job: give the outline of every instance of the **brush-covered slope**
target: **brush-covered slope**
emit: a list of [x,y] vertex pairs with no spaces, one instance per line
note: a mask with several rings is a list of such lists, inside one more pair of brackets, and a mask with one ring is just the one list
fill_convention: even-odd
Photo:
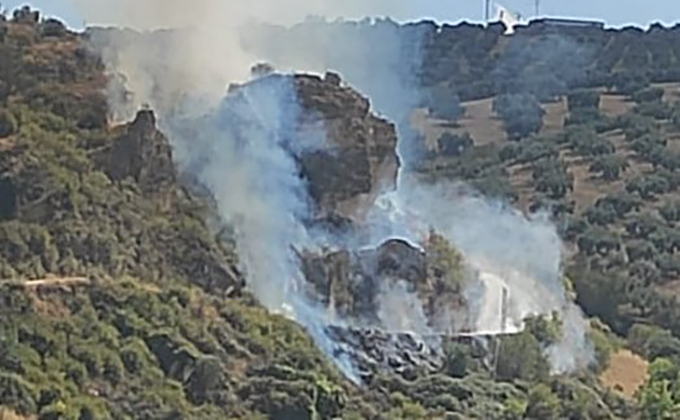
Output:
[[[554,325],[543,320],[534,320],[525,333],[503,340],[498,352],[498,365],[492,371],[482,366],[468,346],[445,342],[444,363],[432,370],[395,373],[386,368],[360,387],[343,378],[302,329],[286,319],[268,313],[245,292],[232,237],[215,229],[213,209],[180,183],[167,137],[157,130],[152,112],[142,110],[132,122],[116,127],[107,126],[104,67],[79,34],[70,33],[56,20],[42,20],[33,10],[21,9],[11,19],[0,22],[0,280],[0,414],[45,419],[245,419],[301,420],[360,419],[542,419],[563,418],[606,419],[632,416],[637,412],[629,403],[602,389],[591,372],[578,377],[551,377],[544,352],[554,338]],[[307,100],[316,104],[316,94],[330,98],[342,88],[314,78]],[[636,342],[642,350],[650,349],[656,331],[639,329]],[[605,327],[596,330],[601,358],[605,360],[608,338]],[[387,132],[391,129],[362,111],[352,124],[376,123]],[[392,174],[390,135],[379,145]],[[359,97],[348,105],[338,102],[331,112],[366,101]],[[659,370],[660,382],[671,372]]]
[[[267,26],[251,48],[268,53],[274,63],[297,64],[293,51],[303,44],[349,74],[357,69],[344,63],[358,56],[370,61],[375,73],[353,77],[370,82],[361,87],[367,90],[381,82],[380,60],[386,56],[400,63],[421,96],[420,109],[413,116],[413,125],[422,133],[421,141],[409,147],[424,157],[416,166],[424,180],[460,179],[489,195],[511,203],[526,213],[545,211],[551,215],[567,244],[566,266],[578,300],[588,315],[599,318],[623,338],[635,352],[670,369],[664,374],[651,377],[639,398],[644,410],[651,409],[665,379],[677,386],[676,370],[680,359],[680,332],[678,294],[680,260],[678,242],[678,157],[680,76],[678,54],[680,26],[664,27],[656,23],[645,30],[633,27],[617,29],[587,28],[534,24],[519,28],[514,36],[504,36],[502,25],[439,25],[429,21],[400,25],[387,19],[357,23],[337,22],[321,27],[306,22],[290,28]],[[331,49],[327,40],[342,38],[359,45],[357,55]],[[374,54],[356,39],[368,39],[396,50],[382,55]],[[669,407],[680,402],[677,396],[668,396]],[[677,414],[668,408],[663,414],[674,418]],[[645,377],[636,377],[632,383],[645,382]],[[270,37],[280,41],[271,49]]]
[[[142,110],[130,124],[108,128],[103,67],[78,35],[69,32],[55,20],[42,21],[32,10],[21,10],[10,21],[0,21],[0,87],[0,286],[0,411],[5,416],[48,419],[334,419],[419,419],[468,417],[499,418],[514,401],[527,401],[527,389],[495,383],[485,376],[465,376],[474,370],[463,363],[407,381],[390,377],[388,371],[367,388],[360,389],[341,377],[300,328],[285,319],[269,314],[242,292],[242,279],[231,243],[208,227],[211,209],[179,184],[167,138],[155,128],[153,113]],[[528,341],[539,352],[538,342]]]

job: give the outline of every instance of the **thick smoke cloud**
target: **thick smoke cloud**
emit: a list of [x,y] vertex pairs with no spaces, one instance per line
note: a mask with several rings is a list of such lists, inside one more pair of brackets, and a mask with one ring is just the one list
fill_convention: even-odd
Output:
[[[240,258],[250,287],[264,305],[275,311],[284,311],[306,327],[326,354],[333,355],[333,345],[324,331],[326,325],[343,323],[308,299],[293,248],[316,249],[321,243],[317,232],[309,232],[304,225],[310,210],[305,181],[297,174],[296,157],[305,150],[324,145],[322,126],[300,133],[294,126],[301,111],[291,78],[277,76],[257,81],[246,90],[236,90],[227,96],[228,85],[249,79],[251,65],[265,61],[284,71],[339,71],[347,82],[371,98],[375,110],[395,121],[399,127],[400,151],[406,166],[415,159],[409,115],[422,99],[414,79],[421,63],[421,46],[437,29],[431,24],[410,25],[405,32],[388,20],[328,23],[325,19],[310,20],[285,32],[280,25],[299,21],[309,14],[335,18],[398,13],[405,3],[386,0],[285,0],[219,1],[119,0],[88,2],[77,0],[89,22],[108,23],[142,29],[181,28],[175,31],[157,31],[144,37],[132,32],[91,31],[92,44],[100,50],[111,72],[120,75],[111,82],[111,103],[115,119],[127,119],[144,103],[154,108],[171,139],[182,170],[197,178],[215,197],[222,219],[236,228]],[[570,324],[564,341],[549,351],[557,371],[580,367],[591,355],[585,339],[585,326],[578,310],[567,301],[560,279],[561,242],[547,220],[529,220],[509,208],[470,193],[458,185],[425,187],[403,172],[396,192],[381,197],[365,227],[370,237],[349,241],[359,245],[377,244],[394,235],[418,243],[431,226],[451,240],[487,276],[467,296],[483,296],[471,300],[477,331],[490,333],[517,331],[525,315],[562,312]],[[378,301],[384,328],[427,335],[434,332],[422,313],[422,303],[402,283],[383,287]],[[497,325],[498,301],[503,286],[511,291],[510,325]],[[352,379],[355,374],[346,360],[335,360]],[[442,319],[437,325],[455,324],[456,319]],[[410,308],[405,319],[403,308]],[[324,245],[330,237],[324,233]]]
[[[555,372],[565,372],[586,366],[593,362],[593,349],[587,338],[587,324],[579,308],[568,300],[561,275],[562,243],[553,224],[541,213],[529,219],[513,208],[481,196],[463,184],[453,183],[426,185],[407,175],[403,175],[398,191],[382,197],[371,216],[376,237],[394,236],[413,238],[423,238],[431,227],[452,241],[480,273],[478,280],[470,283],[466,293],[476,320],[474,331],[483,334],[510,333],[520,331],[527,316],[540,315],[550,316],[558,311],[564,324],[562,340],[547,351]],[[508,321],[502,326],[499,317],[503,287],[508,291]]]

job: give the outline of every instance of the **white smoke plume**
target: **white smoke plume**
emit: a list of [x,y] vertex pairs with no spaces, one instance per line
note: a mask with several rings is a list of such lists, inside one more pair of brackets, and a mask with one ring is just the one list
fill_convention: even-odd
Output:
[[414,291],[409,290],[409,284],[404,281],[399,281],[395,282],[385,282],[381,285],[378,297],[378,313],[382,326],[388,331],[405,332],[409,332],[421,335],[429,335],[433,333],[429,325],[429,321],[424,312],[423,307]]
[[[398,191],[382,197],[371,216],[377,238],[387,236],[424,237],[431,227],[452,241],[474,267],[480,271],[479,281],[470,283],[466,292],[472,313],[476,315],[475,332],[483,334],[511,333],[521,331],[526,317],[539,315],[550,316],[554,311],[561,315],[564,326],[561,341],[547,350],[554,372],[567,372],[590,365],[594,360],[594,350],[587,338],[588,326],[580,309],[568,299],[561,274],[562,243],[554,227],[545,215],[538,215],[531,219],[509,206],[483,197],[462,184],[450,183],[426,185],[407,175],[403,174]],[[509,293],[508,321],[502,326],[501,306],[502,290],[505,286]]]
[[[391,0],[253,0],[246,2],[231,0],[76,0],[88,22],[144,29],[177,28],[181,31],[158,31],[142,40],[133,33],[92,32],[93,44],[99,47],[110,70],[124,76],[111,88],[111,104],[117,118],[127,118],[143,103],[157,111],[163,129],[168,131],[182,170],[194,174],[215,196],[222,218],[236,227],[239,252],[251,288],[263,304],[274,311],[285,311],[308,329],[322,349],[331,356],[333,347],[323,329],[327,323],[340,323],[306,298],[302,276],[291,246],[313,248],[318,244],[302,223],[309,211],[306,187],[295,168],[295,157],[306,148],[319,147],[324,137],[317,132],[297,133],[292,127],[299,113],[296,92],[287,77],[261,79],[246,91],[237,91],[225,98],[229,84],[248,80],[252,64],[265,61],[282,70],[322,72],[326,70],[339,71],[346,80],[372,99],[375,110],[398,122],[401,152],[404,162],[410,162],[408,115],[419,102],[419,93],[409,78],[420,63],[419,45],[405,45],[394,23],[387,20],[372,22],[371,40],[365,30],[347,31],[347,24],[316,21],[292,29],[301,46],[296,54],[280,53],[293,48],[283,48],[277,26],[260,27],[254,23],[291,24],[311,15],[347,18],[398,13],[413,4]],[[381,198],[368,224],[373,244],[395,235],[417,243],[431,226],[444,235],[481,269],[503,280],[511,291],[511,326],[485,325],[496,309],[498,299],[488,297],[474,302],[479,332],[517,329],[525,315],[561,312],[569,323],[565,340],[550,351],[557,371],[579,367],[589,356],[581,314],[567,302],[560,279],[561,244],[553,228],[545,219],[529,220],[509,208],[474,195],[455,185],[425,187],[403,173],[397,191]],[[398,283],[385,289],[378,299],[384,327],[426,335],[431,333],[417,297]],[[427,24],[409,27],[411,31],[424,35],[436,29]],[[336,360],[348,377],[356,378],[349,364]],[[134,96],[121,95],[120,85],[124,85]],[[266,35],[257,37],[254,27]]]

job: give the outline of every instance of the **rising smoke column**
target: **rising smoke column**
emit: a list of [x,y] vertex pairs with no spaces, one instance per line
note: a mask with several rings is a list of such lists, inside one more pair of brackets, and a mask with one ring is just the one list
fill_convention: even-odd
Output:
[[[398,123],[402,159],[408,165],[416,160],[415,148],[410,147],[415,137],[407,122],[411,111],[421,101],[415,78],[422,60],[421,47],[437,31],[433,24],[407,25],[406,30],[387,20],[355,23],[319,20],[293,28],[294,40],[264,31],[268,36],[258,37],[252,32],[263,26],[248,23],[255,19],[281,23],[274,10],[293,20],[311,12],[341,16],[344,9],[362,13],[378,9],[382,2],[342,2],[289,0],[280,2],[257,0],[250,2],[203,0],[196,2],[150,0],[142,3],[126,0],[89,2],[85,7],[140,28],[179,27],[181,32],[161,31],[142,39],[130,34],[98,33],[93,37],[111,70],[126,74],[121,82],[136,95],[130,103],[111,102],[122,119],[144,102],[157,110],[163,128],[171,137],[182,169],[195,175],[214,194],[222,218],[236,227],[239,250],[251,289],[270,310],[283,311],[307,327],[323,351],[332,356],[332,347],[323,330],[326,323],[339,321],[328,318],[304,296],[300,272],[290,246],[314,248],[317,244],[301,222],[309,210],[306,189],[295,168],[295,155],[307,147],[318,147],[319,133],[293,133],[293,125],[301,111],[290,79],[275,77],[259,81],[249,89],[223,99],[229,82],[247,79],[250,66],[263,60],[285,70],[316,71],[335,70],[372,99],[375,110]],[[560,244],[553,227],[544,221],[530,221],[509,209],[470,194],[443,194],[439,190],[452,187],[448,184],[434,188],[421,185],[405,173],[400,177],[399,190],[380,199],[380,204],[391,202],[391,210],[375,209],[379,220],[369,225],[375,245],[388,237],[401,236],[417,243],[420,234],[433,226],[485,269],[499,269],[500,278],[512,270],[524,274],[507,279],[520,302],[516,317],[531,313],[559,312],[581,316],[563,308],[565,290],[559,282]],[[388,288],[380,298],[382,319],[399,319],[388,314],[394,302],[404,302],[414,308],[414,319],[398,323],[421,335],[431,332],[418,321],[418,298],[399,288]],[[554,350],[555,363],[571,358],[576,350],[567,346]],[[568,330],[583,338],[581,323]],[[338,362],[348,376],[354,374],[346,364]],[[408,221],[398,215],[409,214]],[[125,98],[118,93],[112,99]]]
[[[267,308],[274,312],[285,314],[305,326],[321,349],[328,355],[333,355],[334,346],[324,328],[335,320],[329,319],[326,311],[307,298],[306,285],[293,247],[314,249],[316,245],[303,223],[309,216],[312,209],[307,187],[299,172],[296,161],[302,154],[324,147],[324,134],[314,125],[306,125],[303,131],[298,125],[303,113],[292,76],[282,75],[271,75],[232,90],[213,113],[197,119],[189,117],[172,119],[167,126],[180,142],[176,146],[179,158],[185,171],[189,172],[212,193],[224,222],[235,228],[239,258],[247,277],[249,288]],[[358,381],[356,373],[345,359],[332,357],[349,378]]]
[[[559,313],[564,325],[562,339],[547,350],[554,372],[569,372],[590,365],[594,360],[594,350],[587,337],[588,326],[579,307],[568,299],[561,271],[562,243],[554,226],[544,213],[529,218],[507,204],[488,199],[461,183],[423,184],[411,175],[404,174],[398,190],[380,198],[370,218],[375,237],[400,237],[423,238],[431,227],[448,238],[477,270],[481,271],[480,281],[470,283],[466,292],[471,314],[477,315],[476,332],[488,334],[516,332],[521,329],[525,318],[538,315],[551,316],[553,312]],[[510,296],[509,325],[501,326],[498,318],[500,297],[502,287],[507,287]]]

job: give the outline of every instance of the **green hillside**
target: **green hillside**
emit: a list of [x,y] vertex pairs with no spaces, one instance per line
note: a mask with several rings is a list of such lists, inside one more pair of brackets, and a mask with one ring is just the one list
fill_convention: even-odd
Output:
[[[428,116],[421,119],[431,147],[418,169],[424,177],[463,179],[491,195],[506,197],[527,211],[544,208],[552,212],[573,250],[566,265],[582,308],[603,322],[594,322],[592,337],[599,357],[595,367],[572,375],[551,376],[544,351],[554,339],[553,323],[535,318],[524,333],[503,339],[495,371],[481,365],[468,345],[445,342],[447,360],[440,372],[383,372],[361,387],[345,379],[301,327],[262,308],[245,289],[232,236],[216,222],[213,205],[184,185],[176,172],[168,139],[157,129],[152,111],[141,111],[131,124],[108,126],[103,63],[88,47],[84,34],[71,33],[61,24],[25,9],[0,23],[0,418],[79,419],[271,419],[275,420],[558,419],[673,418],[680,399],[680,324],[678,300],[680,199],[674,196],[678,187],[680,115],[674,86],[643,88],[618,99],[594,91],[571,90],[562,112],[528,94],[502,94],[489,100],[487,115],[474,114],[471,103],[463,102],[469,114],[445,125]],[[654,362],[640,395],[627,397],[598,381],[612,354],[624,346]],[[466,136],[465,117],[495,124],[499,139],[491,141]]]

